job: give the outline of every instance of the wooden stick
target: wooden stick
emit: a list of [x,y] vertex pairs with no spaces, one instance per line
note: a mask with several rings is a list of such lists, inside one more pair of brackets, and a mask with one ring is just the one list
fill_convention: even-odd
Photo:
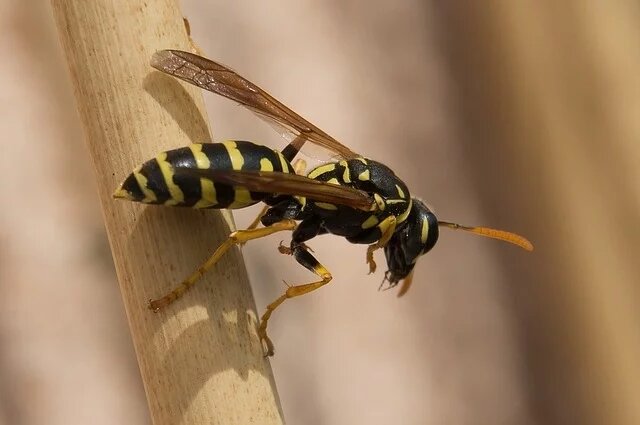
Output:
[[215,212],[139,205],[112,199],[112,192],[134,167],[162,151],[191,143],[210,140],[201,95],[197,90],[151,69],[148,63],[154,51],[166,48],[190,48],[176,0],[52,0],[53,8],[63,46],[66,52],[79,109],[97,176],[103,211],[134,344],[154,424],[244,424],[248,423],[279,424],[283,422],[279,401],[269,363],[263,357],[263,350],[256,333],[257,317],[246,272],[238,249],[232,250],[204,280],[184,297],[156,315],[147,308],[148,299],[162,295],[196,268],[230,232],[232,220]]

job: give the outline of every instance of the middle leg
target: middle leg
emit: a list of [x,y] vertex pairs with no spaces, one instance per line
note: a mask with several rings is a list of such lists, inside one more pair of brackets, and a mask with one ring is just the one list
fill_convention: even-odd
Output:
[[293,286],[289,286],[284,294],[268,305],[265,312],[261,318],[261,322],[258,331],[259,338],[266,344],[266,355],[270,356],[273,355],[274,349],[273,344],[267,335],[267,324],[272,314],[285,300],[306,294],[315,290],[325,285],[331,281],[332,277],[331,273],[309,252],[309,248],[303,243],[323,232],[323,230],[320,219],[314,217],[302,221],[294,231],[292,237],[292,241],[290,247],[280,246],[279,249],[281,253],[292,255],[296,260],[300,264],[321,278],[321,280],[301,285]]
[[261,341],[264,341],[266,348],[266,355],[271,357],[274,353],[274,346],[267,334],[267,328],[268,322],[272,314],[282,303],[288,299],[300,296],[311,292],[329,283],[332,279],[332,275],[313,255],[308,252],[308,248],[302,243],[293,246],[290,250],[296,261],[320,277],[321,280],[305,284],[289,286],[283,294],[267,306],[266,310],[262,316],[258,330],[258,335]]

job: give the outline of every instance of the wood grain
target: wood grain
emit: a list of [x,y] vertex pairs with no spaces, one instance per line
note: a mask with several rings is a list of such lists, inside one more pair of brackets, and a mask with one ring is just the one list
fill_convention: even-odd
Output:
[[227,235],[233,226],[231,218],[218,213],[146,206],[113,200],[111,195],[120,182],[138,164],[162,151],[191,143],[210,140],[201,95],[197,90],[150,69],[148,62],[154,51],[166,48],[190,49],[176,1],[98,0],[87,2],[52,0],[54,14],[71,73],[78,106],[96,173],[104,216],[123,298],[152,417],[154,424],[252,423],[275,424],[284,422],[269,362],[265,360],[257,337],[255,307],[245,269],[239,252],[236,248],[186,296],[158,314],[154,314],[147,309],[147,300],[162,295],[197,267]]

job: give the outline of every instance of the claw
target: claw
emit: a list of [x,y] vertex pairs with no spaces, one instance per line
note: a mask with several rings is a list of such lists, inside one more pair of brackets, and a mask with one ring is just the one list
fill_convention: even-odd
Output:
[[373,250],[367,250],[366,262],[369,266],[369,274],[374,274],[377,268],[377,265],[373,257]]
[[267,357],[272,357],[274,354],[274,346],[272,342],[268,336],[259,331],[258,333],[263,350],[265,359]]
[[282,254],[288,255],[292,255],[292,249],[284,245],[282,241],[281,241],[278,247],[278,251]]
[[148,308],[154,312],[154,313],[158,313],[160,309],[160,308],[161,307],[157,306],[157,302],[151,299],[149,299],[148,302]]

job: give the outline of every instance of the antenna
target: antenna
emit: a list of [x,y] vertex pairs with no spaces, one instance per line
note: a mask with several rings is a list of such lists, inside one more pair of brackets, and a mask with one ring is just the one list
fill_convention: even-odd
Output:
[[516,245],[528,251],[533,251],[534,248],[531,242],[522,236],[511,232],[485,227],[471,227],[444,221],[438,221],[438,225],[450,228],[456,230],[462,230],[486,237],[496,239]]
[[397,297],[401,297],[406,294],[409,289],[410,288],[413,281],[413,269],[405,278],[402,283],[401,287],[397,294]]

